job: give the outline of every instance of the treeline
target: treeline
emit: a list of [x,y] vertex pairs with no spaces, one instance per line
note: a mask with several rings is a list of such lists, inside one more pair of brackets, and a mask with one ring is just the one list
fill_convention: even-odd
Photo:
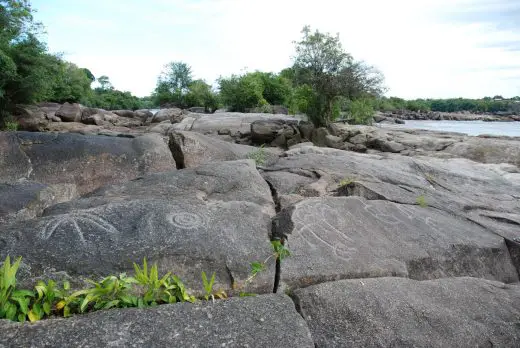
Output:
[[[34,21],[32,8],[28,0],[0,0],[0,123],[19,104],[30,104],[43,101],[63,103],[68,102],[77,102],[83,105],[111,110],[118,109],[143,109],[172,106],[183,108],[202,107],[209,113],[219,108],[242,112],[263,112],[286,111],[291,114],[304,113],[317,126],[325,125],[338,118],[347,119],[351,122],[361,124],[370,123],[375,111],[393,111],[397,110],[454,112],[461,111],[482,112],[519,111],[520,103],[495,97],[476,100],[466,99],[428,99],[406,100],[393,97],[386,99],[382,73],[364,62],[356,60],[343,49],[338,36],[314,31],[309,27],[303,28],[301,40],[295,42],[295,55],[292,66],[277,73],[259,71],[219,78],[214,86],[203,80],[193,78],[192,68],[185,62],[174,61],[166,65],[158,78],[156,88],[149,97],[139,98],[128,92],[115,90],[108,76],[95,77],[90,70],[65,61],[60,55],[50,53],[39,37],[43,25]],[[96,80],[97,88],[91,88]]]
[[487,97],[480,99],[467,99],[463,98],[441,99],[426,99],[406,100],[394,97],[388,98],[384,97],[372,100],[371,104],[375,109],[380,111],[389,112],[400,110],[405,110],[419,112],[460,112],[465,111],[477,113],[486,113],[507,112],[520,113],[520,96],[509,99],[505,99],[499,96],[492,97]]
[[88,106],[93,106],[108,109],[134,109],[152,106],[150,99],[137,98],[129,93],[116,90],[109,83],[103,85],[103,79],[109,80],[105,76],[98,79],[102,87],[92,89],[91,85],[96,79],[89,69],[82,68],[64,60],[61,55],[49,53],[45,43],[39,39],[43,26],[34,20],[33,16],[34,12],[28,0],[0,0],[0,121],[12,112],[17,104],[30,104],[45,101],[62,103],[67,102],[78,102]]

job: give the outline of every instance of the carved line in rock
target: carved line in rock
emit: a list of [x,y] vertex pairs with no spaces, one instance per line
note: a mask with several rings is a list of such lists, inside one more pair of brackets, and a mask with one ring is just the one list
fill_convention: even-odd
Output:
[[72,231],[78,236],[81,243],[84,244],[86,241],[83,231],[80,226],[80,224],[90,225],[100,230],[110,234],[117,235],[121,233],[113,225],[104,219],[91,213],[73,213],[65,215],[59,216],[48,222],[40,232],[39,237],[43,240],[49,240],[61,226],[68,224],[73,226]]
[[[354,245],[354,241],[344,232],[333,226],[328,220],[336,220],[342,218],[335,213],[333,209],[327,205],[322,203],[316,204],[307,204],[303,207],[297,210],[293,218],[295,231],[293,235],[301,238],[312,248],[317,242],[331,249],[334,255],[343,260],[349,261],[357,251],[357,249],[348,245]],[[326,212],[328,214],[326,219],[324,213]],[[335,214],[334,218],[331,214]]]
[[[307,202],[296,210],[293,215],[294,231],[292,235],[296,238],[302,238],[312,249],[317,244],[323,245],[330,249],[334,255],[343,260],[348,261],[359,251],[354,246],[356,240],[364,239],[362,228],[364,222],[349,211],[340,216],[334,208],[320,202]],[[372,218],[380,223],[387,229],[397,232],[405,226],[410,226],[414,220],[427,226],[431,230],[427,235],[434,239],[444,234],[433,217],[419,216],[416,209],[398,204],[392,204],[398,212],[393,209],[388,212],[384,212],[372,205],[358,199],[361,206],[361,212],[366,212]],[[389,241],[383,236],[377,239],[376,235],[371,235],[372,242],[385,244]],[[347,231],[336,226],[349,227]]]
[[177,213],[171,213],[166,216],[167,221],[174,226],[180,229],[188,229],[186,230],[196,229],[201,227],[205,227],[207,224],[206,217],[200,214],[184,212],[179,212]]

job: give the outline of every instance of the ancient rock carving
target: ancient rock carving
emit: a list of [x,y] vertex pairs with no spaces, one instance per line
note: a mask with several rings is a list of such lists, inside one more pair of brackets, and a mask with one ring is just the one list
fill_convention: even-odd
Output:
[[177,228],[182,229],[189,229],[187,230],[196,229],[202,227],[206,225],[206,218],[202,215],[193,213],[183,212],[174,213],[167,215],[167,221]]
[[354,243],[352,239],[343,231],[336,228],[341,220],[344,220],[349,217],[340,217],[334,209],[323,203],[307,203],[295,211],[293,218],[295,232],[292,234],[296,237],[302,238],[308,243],[311,248],[317,243],[324,245],[330,248],[335,256],[341,259],[348,261],[357,252],[356,248],[351,247]]
[[116,235],[120,233],[114,226],[102,218],[91,213],[72,213],[70,214],[57,216],[46,224],[40,233],[40,238],[44,240],[51,238],[56,231],[58,229],[62,226],[67,225],[79,238],[82,243],[86,242],[82,227],[80,226],[90,226],[107,233]]

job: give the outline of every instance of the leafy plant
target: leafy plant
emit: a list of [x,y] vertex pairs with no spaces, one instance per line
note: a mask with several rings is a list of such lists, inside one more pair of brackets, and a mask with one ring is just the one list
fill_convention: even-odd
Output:
[[210,297],[214,302],[216,296],[217,297],[221,299],[227,298],[227,295],[224,290],[221,289],[215,292],[214,293],[213,289],[215,278],[216,275],[214,271],[209,281],[206,274],[203,270],[202,274],[202,278],[204,290],[205,291],[204,298],[207,302],[208,301]]
[[33,291],[25,290],[16,290],[16,275],[21,263],[21,256],[12,264],[9,256],[7,256],[0,270],[0,319],[5,319],[21,321],[22,322],[26,320],[26,317],[29,312],[29,306],[31,299],[34,295]]
[[421,195],[417,197],[416,202],[420,207],[424,208],[428,207],[428,205],[426,199],[424,195]]
[[340,187],[346,186],[352,184],[355,180],[355,178],[347,177],[341,180],[338,185]]
[[135,277],[137,283],[143,287],[144,291],[142,298],[142,305],[147,306],[156,305],[160,303],[191,302],[195,302],[195,297],[188,294],[184,285],[178,277],[169,273],[160,278],[158,274],[158,268],[155,262],[149,270],[145,257],[142,268],[138,265],[134,263]]
[[248,159],[253,159],[256,163],[258,165],[263,165],[267,159],[267,155],[265,151],[264,145],[262,145],[256,150],[250,152],[247,156]]
[[17,131],[19,127],[19,124],[15,121],[6,121],[4,124],[6,132],[7,131]]
[[273,253],[267,257],[264,261],[260,262],[253,262],[249,265],[251,266],[250,275],[246,280],[244,285],[246,285],[253,281],[254,278],[260,273],[266,270],[268,264],[271,260],[275,260],[280,262],[287,257],[289,257],[291,254],[288,248],[284,244],[282,240],[272,240],[271,244],[273,251]]

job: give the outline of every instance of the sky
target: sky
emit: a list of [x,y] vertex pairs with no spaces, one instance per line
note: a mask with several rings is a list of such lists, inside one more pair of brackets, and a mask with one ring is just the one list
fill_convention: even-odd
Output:
[[277,72],[291,65],[294,49],[293,41],[301,39],[301,30],[306,24],[321,31],[339,35],[344,49],[358,60],[362,60],[384,72],[388,96],[396,96],[408,99],[465,97],[472,98],[501,95],[507,98],[520,95],[520,0],[277,0],[33,0],[32,5],[37,11],[35,18],[46,26],[45,39],[51,52],[62,52],[65,59],[92,71],[95,76],[107,75],[116,89],[129,91],[138,96],[150,95],[164,65],[172,61],[183,61],[191,65],[194,76],[213,84],[218,77],[258,70]]

